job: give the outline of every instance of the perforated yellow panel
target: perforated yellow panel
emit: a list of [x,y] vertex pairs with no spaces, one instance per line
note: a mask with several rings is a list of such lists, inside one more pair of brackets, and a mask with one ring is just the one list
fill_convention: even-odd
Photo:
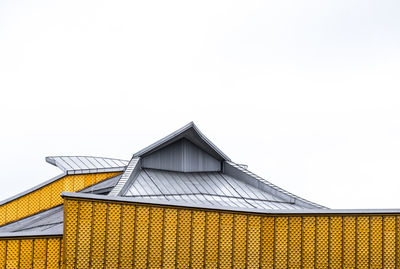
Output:
[[177,268],[188,268],[190,259],[190,236],[191,232],[190,228],[191,226],[191,222],[192,212],[188,210],[180,210],[178,214],[178,225],[177,245],[176,252],[177,258]]
[[395,268],[396,266],[396,217],[392,216],[386,216],[384,217],[383,218],[383,224],[384,232],[383,230],[384,239],[383,237],[384,243],[383,241],[384,253],[384,260],[383,267],[386,268]]
[[316,217],[316,260],[315,262],[316,268],[328,268],[329,262],[329,217]]
[[248,216],[248,223],[247,230],[248,228],[247,237],[247,249],[246,247],[247,255],[247,262],[245,265],[249,268],[259,268],[260,266],[260,247],[261,239],[260,235],[261,229],[261,220],[260,216]]
[[330,229],[329,244],[330,248],[329,259],[329,264],[330,268],[341,268],[342,266],[342,217],[338,217],[336,216],[330,218]]
[[310,268],[314,267],[315,257],[315,217],[304,217],[303,220],[303,235],[304,233],[303,240],[303,263],[305,268]]
[[176,250],[177,230],[178,214],[178,210],[174,209],[165,209],[164,216],[165,216],[164,220],[164,224],[163,247],[163,259],[162,266],[168,268],[175,267],[176,261]]
[[[121,204],[109,204],[108,208],[107,219],[106,239],[105,252],[107,253],[105,263],[106,268],[117,268],[119,265],[119,257],[120,241],[121,219]],[[91,234],[90,230],[84,233],[87,234]],[[82,266],[83,269],[88,267]],[[81,203],[84,204],[90,204],[88,203]],[[78,255],[79,257],[79,252]]]
[[219,257],[218,253],[219,243],[219,214],[215,212],[206,212],[206,232],[205,247],[206,247],[205,254],[205,267],[208,268],[216,268],[218,265],[218,261]]
[[370,219],[370,259],[371,265],[370,263],[370,268],[382,268],[382,260],[383,256],[382,252],[383,242],[382,234],[383,230],[382,223],[382,217],[380,216],[371,216]]
[[[329,215],[324,214],[275,216],[268,214],[255,214],[204,209],[105,201],[79,200],[75,198],[66,198],[65,215],[65,268],[248,268],[396,268],[399,254],[399,233],[398,224],[400,216],[363,214],[363,215]],[[0,244],[0,263],[14,265],[29,259],[29,255],[18,250],[31,248],[29,243],[21,243]],[[41,246],[34,240],[34,263],[38,258],[38,264],[46,257],[46,264],[56,264],[58,247],[55,241],[42,242]]]
[[356,243],[356,222],[355,217],[349,217],[351,216],[343,218],[343,268],[355,268],[356,264],[355,265]]
[[23,269],[42,268],[62,268],[62,264],[60,252],[60,247],[62,243],[61,237],[52,237],[42,238],[36,237],[38,238],[6,238],[0,239],[0,268],[19,268]]
[[164,212],[163,208],[156,208],[154,207],[150,209],[150,222],[149,237],[148,260],[148,264],[149,268],[160,268],[162,262],[161,257],[162,250],[163,224]]
[[110,173],[96,173],[92,174],[70,175],[61,178],[21,197],[17,199],[0,206],[0,226],[29,216],[51,208],[62,204],[63,200],[60,196],[61,192],[66,191],[74,192],[79,191],[92,185],[121,174],[121,172],[114,172]]
[[261,264],[262,268],[272,268],[274,267],[275,255],[274,251],[275,239],[275,218],[273,217],[263,217],[262,220],[261,237],[262,235],[261,242]]
[[192,243],[191,262],[192,268],[203,268],[204,266],[204,248],[205,242],[204,238],[205,234],[205,212],[203,211],[195,211],[193,212],[192,221]]
[[300,217],[293,217],[289,218],[289,234],[288,257],[288,264],[289,268],[301,268],[302,262],[301,264],[302,256],[302,218]]
[[233,251],[233,267],[238,268],[245,268],[246,264],[246,260],[247,238],[247,216],[245,215],[234,215],[233,234],[234,232]]

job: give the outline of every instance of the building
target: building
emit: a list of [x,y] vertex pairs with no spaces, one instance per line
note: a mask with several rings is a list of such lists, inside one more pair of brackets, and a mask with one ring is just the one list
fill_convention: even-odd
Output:
[[199,131],[194,123],[185,126],[133,155],[129,161],[105,158],[75,156],[47,157],[46,161],[60,168],[62,174],[22,193],[0,203],[0,268],[224,268],[399,268],[399,230],[400,210],[333,210],[304,199],[286,191],[249,171],[246,166],[235,163]]

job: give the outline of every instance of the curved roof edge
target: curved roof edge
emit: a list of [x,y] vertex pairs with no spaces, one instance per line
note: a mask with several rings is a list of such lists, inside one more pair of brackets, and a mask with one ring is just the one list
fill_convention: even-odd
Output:
[[117,196],[108,196],[92,194],[88,194],[68,192],[64,192],[60,195],[63,197],[77,199],[99,200],[104,201],[127,202],[142,204],[154,205],[169,206],[191,208],[228,211],[249,213],[279,215],[312,215],[321,214],[325,215],[346,214],[400,214],[400,209],[317,209],[283,210],[278,210],[256,209],[258,208],[250,209],[233,207],[219,206],[208,206],[185,202],[176,202],[152,199],[132,198]]
[[[225,154],[214,144],[204,135],[192,121],[181,128],[161,139],[141,150],[134,154],[133,157],[141,157],[145,155],[149,154],[170,144],[184,137],[188,138],[192,142],[207,152],[221,160],[230,161],[230,158]],[[194,137],[190,134],[192,130],[197,137]],[[188,137],[184,136],[187,135]]]

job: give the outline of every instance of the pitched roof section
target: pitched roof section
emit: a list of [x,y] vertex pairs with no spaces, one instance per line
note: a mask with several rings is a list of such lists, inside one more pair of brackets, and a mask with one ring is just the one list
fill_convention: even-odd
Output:
[[199,172],[195,173],[167,171],[152,169],[142,169],[136,179],[127,191],[124,196],[143,198],[148,198],[167,201],[178,201],[190,203],[198,205],[220,206],[244,208],[256,208],[280,210],[297,209],[302,209],[295,202],[291,202],[252,186],[221,172]]
[[82,156],[49,156],[51,157],[46,157],[46,161],[51,164],[59,168],[68,174],[98,173],[103,172],[114,172],[123,171],[128,164],[128,161],[117,159],[100,157]]
[[226,155],[216,146],[203,134],[200,131],[194,123],[191,122],[167,136],[161,139],[147,147],[138,152],[134,154],[134,157],[144,157],[173,143],[183,138],[187,139],[198,147],[206,152],[218,160],[223,161],[230,161],[230,158]]
[[267,180],[253,173],[241,165],[231,162],[224,162],[224,173],[239,179],[244,182],[259,189],[272,194],[288,202],[293,203],[297,205],[302,208],[319,209],[327,209],[327,207],[318,204],[307,200],[302,198],[287,191],[273,184]]

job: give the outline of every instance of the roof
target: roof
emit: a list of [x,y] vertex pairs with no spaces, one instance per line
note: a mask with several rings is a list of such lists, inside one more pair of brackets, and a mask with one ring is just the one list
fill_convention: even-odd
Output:
[[134,157],[143,157],[166,146],[171,144],[183,138],[187,139],[200,148],[205,151],[218,160],[223,160],[228,161],[231,159],[226,155],[215,145],[203,134],[193,122],[191,122],[174,132],[159,140],[147,147],[134,154]]
[[316,215],[320,214],[324,215],[347,214],[377,214],[381,215],[386,214],[400,214],[400,208],[390,209],[311,209],[289,210],[275,210],[255,208],[243,208],[224,206],[213,206],[201,205],[180,201],[169,201],[152,199],[125,197],[118,197],[90,194],[63,192],[60,196],[75,199],[84,199],[106,201],[124,202],[148,205],[155,205],[202,209],[211,210],[217,210],[260,214],[281,215]]
[[244,208],[256,208],[282,210],[283,209],[301,209],[302,207],[293,202],[289,202],[283,199],[246,183],[221,172],[198,172],[194,173],[170,171],[166,171],[144,168],[140,172],[135,180],[123,196],[146,198],[169,201],[179,201],[191,203],[198,205],[221,206]]
[[82,156],[50,156],[46,157],[46,161],[51,164],[56,166],[68,174],[98,173],[101,172],[114,172],[123,171],[127,165],[129,161],[119,159],[107,158],[102,157]]
[[[127,196],[170,201],[181,201],[203,205],[228,206],[244,208],[256,208],[280,210],[310,208],[325,208],[325,207],[297,196],[275,185],[251,172],[246,168],[233,162],[199,131],[197,127],[191,122],[173,133],[140,151],[134,155],[115,188],[111,191],[110,196]],[[196,147],[212,155],[210,148],[206,148],[200,143],[198,138],[215,150],[213,158],[218,158],[217,164],[219,168],[214,170],[204,166],[205,158],[190,158],[190,164],[199,169],[190,171],[182,169],[176,169],[176,165],[163,165],[174,161],[178,164],[185,161],[181,156],[188,156],[188,152],[180,151],[180,147],[173,147],[180,141],[187,139]],[[199,157],[203,153],[190,150],[194,157]],[[146,159],[154,160],[154,166],[145,163]],[[195,134],[200,137],[195,138]]]

